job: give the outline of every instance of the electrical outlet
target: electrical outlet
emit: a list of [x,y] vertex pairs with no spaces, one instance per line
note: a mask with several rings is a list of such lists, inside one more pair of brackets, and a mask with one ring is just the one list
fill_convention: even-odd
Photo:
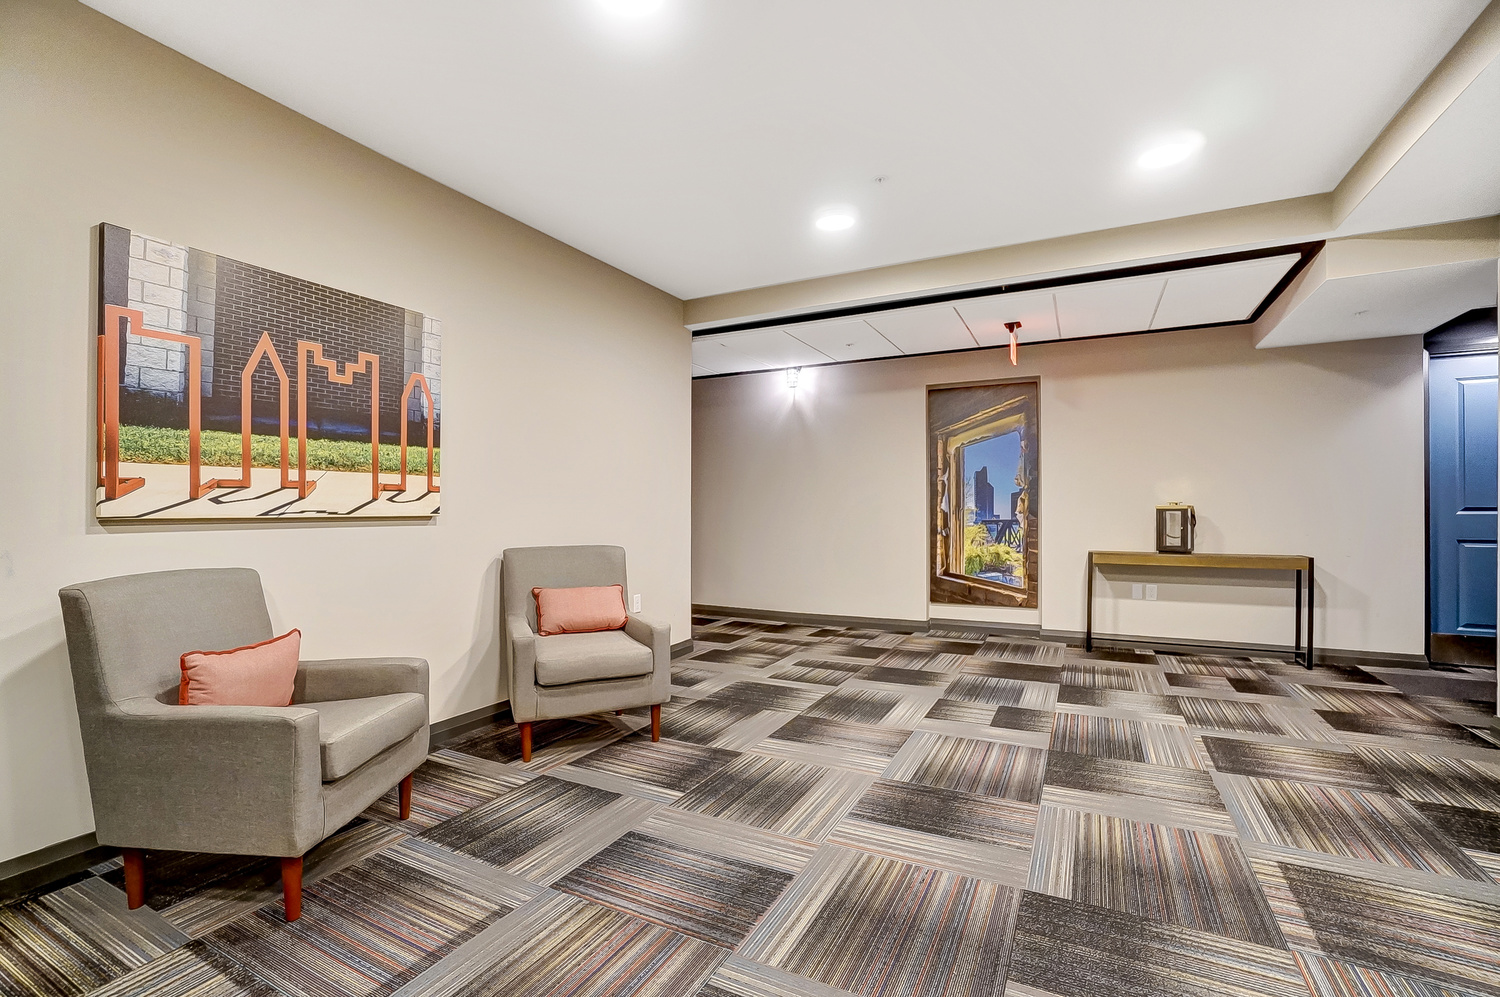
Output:
[[632,595],[632,612],[637,613],[641,612],[642,599],[641,595],[639,593]]
[[1132,583],[1131,588],[1131,598],[1134,600],[1141,600],[1144,596],[1144,585],[1141,583]]
[[1156,584],[1147,584],[1145,587],[1145,599],[1148,601],[1157,601],[1158,587]]

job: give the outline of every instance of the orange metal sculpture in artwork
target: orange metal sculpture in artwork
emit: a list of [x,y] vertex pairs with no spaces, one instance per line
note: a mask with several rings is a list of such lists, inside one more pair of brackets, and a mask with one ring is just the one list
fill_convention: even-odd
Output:
[[189,498],[200,499],[222,483],[216,479],[201,481],[200,448],[201,426],[201,341],[196,337],[146,328],[142,311],[106,304],[103,308],[103,329],[98,339],[98,414],[99,453],[98,484],[103,487],[105,500],[116,499],[141,487],[145,482],[144,477],[122,478],[119,474],[119,367],[122,336],[132,334],[144,338],[186,345],[188,349],[188,377],[187,394],[189,421]]
[[317,484],[307,478],[307,371],[308,363],[323,367],[330,383],[352,385],[355,374],[368,373],[371,381],[371,424],[372,500],[378,499],[381,492],[398,490],[402,487],[395,483],[381,483],[380,478],[379,447],[379,431],[380,357],[374,354],[359,350],[357,362],[344,363],[342,373],[338,361],[324,358],[321,344],[298,340],[298,461],[299,479],[296,483],[300,497],[307,497]]
[[289,416],[290,393],[289,378],[268,333],[264,331],[241,373],[242,476],[236,480],[220,479],[220,487],[249,487],[251,483],[252,449],[252,403],[253,377],[262,359],[269,359],[279,383],[279,419],[281,488],[291,488],[297,485],[290,475]]
[[426,397],[427,462],[426,466],[427,490],[432,493],[440,492],[440,486],[435,483],[434,452],[434,420],[435,408],[433,396],[425,376],[420,373],[412,373],[403,393],[400,410],[402,416],[400,434],[400,481],[395,490],[404,492],[406,488],[407,473],[408,422],[406,415],[413,389],[419,386]]

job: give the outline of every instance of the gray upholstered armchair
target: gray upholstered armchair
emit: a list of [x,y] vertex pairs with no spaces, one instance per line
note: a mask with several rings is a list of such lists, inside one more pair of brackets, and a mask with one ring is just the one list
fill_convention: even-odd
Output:
[[628,614],[624,630],[537,636],[537,607],[532,589],[619,585],[627,591],[625,550],[615,546],[559,546],[505,549],[501,560],[502,630],[505,660],[510,678],[511,711],[519,726],[523,761],[530,761],[532,724],[536,720],[578,716],[650,705],[653,742],[660,737],[660,706],[670,698],[670,627]]
[[144,903],[143,849],[280,856],[286,918],[300,916],[302,855],[398,784],[401,819],[409,817],[411,774],[428,754],[428,663],[415,657],[302,661],[295,680],[294,705],[286,707],[178,706],[179,657],[188,650],[223,650],[262,642],[274,636],[258,574],[251,569],[177,570],[112,578],[66,587],[60,593],[99,843],[123,848],[129,907]]

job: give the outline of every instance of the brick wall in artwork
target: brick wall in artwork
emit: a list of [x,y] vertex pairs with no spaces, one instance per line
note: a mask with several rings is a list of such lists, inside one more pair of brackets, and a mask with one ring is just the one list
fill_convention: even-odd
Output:
[[[267,331],[294,385],[297,367],[296,341],[301,339],[322,344],[324,357],[344,365],[357,360],[359,351],[374,352],[381,357],[380,396],[383,432],[390,434],[397,429],[406,362],[406,309],[222,257],[218,258],[213,309],[215,407],[240,403],[240,375],[262,333]],[[308,375],[308,405],[315,427],[355,434],[369,423],[370,380],[367,374],[356,375],[352,385],[330,384],[320,367],[313,366]],[[254,381],[253,396],[258,408],[276,406],[278,384],[267,363],[262,363]],[[296,396],[290,400],[295,419]]]
[[[188,248],[133,233],[129,240],[127,307],[141,311],[146,327],[181,334],[187,330]],[[131,335],[126,338],[123,387],[182,401],[186,382],[187,351],[185,345]]]

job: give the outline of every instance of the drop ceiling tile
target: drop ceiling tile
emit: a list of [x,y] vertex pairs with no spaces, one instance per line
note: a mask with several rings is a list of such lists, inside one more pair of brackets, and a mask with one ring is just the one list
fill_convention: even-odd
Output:
[[836,361],[847,361],[901,355],[900,350],[863,320],[841,320],[788,327],[789,334]]
[[1164,329],[1206,324],[1246,321],[1298,259],[1296,253],[1270,258],[1188,270],[1170,276],[1151,328]]
[[1027,343],[1059,338],[1052,291],[1003,294],[957,302],[955,306],[980,346],[995,346],[1009,344],[1009,335],[1004,323],[1008,321],[1020,321],[1022,325],[1018,332],[1019,342]]
[[746,356],[737,352],[720,336],[714,337],[694,337],[692,344],[693,364],[716,373],[733,373],[769,369],[774,366],[756,358]]
[[1056,289],[1059,330],[1061,338],[1110,335],[1149,330],[1165,284],[1165,277],[1144,277],[1094,282]]
[[692,377],[696,378],[715,374],[716,372],[697,364],[693,364],[692,369]]
[[788,334],[785,330],[778,328],[723,334],[722,341],[736,353],[759,360],[767,367],[791,367],[824,363],[829,362],[829,357]]
[[975,348],[978,344],[955,309],[949,305],[932,305],[915,308],[879,312],[866,316],[864,320],[905,354],[915,354]]

